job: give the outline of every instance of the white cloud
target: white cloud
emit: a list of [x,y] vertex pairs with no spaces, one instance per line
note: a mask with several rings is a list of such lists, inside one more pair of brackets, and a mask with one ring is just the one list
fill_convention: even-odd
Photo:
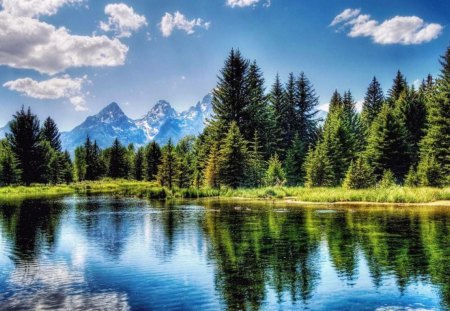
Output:
[[233,8],[236,7],[244,7],[251,6],[256,4],[261,0],[227,0],[227,5]]
[[100,22],[100,28],[105,32],[112,31],[116,33],[118,37],[130,37],[132,32],[137,30],[142,27],[148,25],[145,16],[136,14],[133,8],[128,6],[123,3],[117,3],[113,4],[108,4],[105,8],[105,13],[108,17],[108,22]]
[[210,28],[210,22],[205,22],[200,18],[196,18],[189,20],[181,13],[178,11],[172,14],[166,12],[161,21],[159,25],[162,33],[164,37],[169,37],[175,29],[182,30],[188,34],[192,34],[195,32],[194,27],[200,27],[206,29]]
[[347,21],[352,18],[360,14],[360,9],[350,9],[350,8],[345,10],[334,18],[335,19],[331,22],[330,26],[334,26],[344,21]]
[[67,99],[75,106],[75,110],[80,111],[87,110],[84,96],[86,95],[82,91],[83,83],[84,85],[88,81],[86,76],[79,78],[72,78],[67,75],[61,76],[42,81],[37,81],[30,78],[23,78],[12,81],[8,81],[2,85],[10,90],[18,92],[25,96],[38,99]]
[[380,24],[378,21],[371,19],[370,15],[360,14],[359,10],[346,9],[334,19],[330,25],[335,26],[342,23],[344,27],[349,27],[348,37],[370,37],[375,43],[382,44],[400,44],[404,45],[417,44],[428,42],[438,37],[441,33],[443,28],[440,24],[434,23],[427,23],[422,19],[416,16],[396,16],[391,19],[385,21]]
[[32,69],[41,73],[54,74],[61,72],[68,68],[74,67],[93,66],[98,67],[123,65],[129,48],[116,39],[111,39],[105,36],[86,36],[72,35],[65,27],[57,28],[50,24],[28,17],[15,17],[4,11],[0,11],[0,65],[6,65],[15,68]]
[[18,17],[18,16],[35,17],[46,15],[48,16],[56,14],[59,8],[67,4],[74,4],[83,2],[85,0],[0,0],[0,4],[1,4],[5,12],[9,13],[10,15]]

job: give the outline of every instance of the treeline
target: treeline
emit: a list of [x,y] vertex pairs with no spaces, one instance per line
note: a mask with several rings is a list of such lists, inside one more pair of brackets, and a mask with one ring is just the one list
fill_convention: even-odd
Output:
[[202,133],[197,137],[188,136],[175,145],[170,141],[162,147],[155,142],[138,148],[132,145],[124,146],[116,139],[112,146],[103,150],[88,136],[84,145],[76,148],[73,165],[67,152],[62,152],[57,127],[49,117],[41,128],[36,116],[22,108],[11,121],[11,133],[0,143],[0,183],[5,184],[56,183],[100,179],[104,177],[156,181],[163,186],[171,188],[208,187],[260,187],[266,185],[278,185],[318,187],[339,186],[355,189],[402,184],[409,186],[442,186],[450,184],[450,47],[441,60],[441,73],[436,80],[430,74],[417,89],[409,85],[399,70],[386,96],[376,78],[371,81],[366,92],[361,113],[357,113],[355,101],[349,89],[340,94],[336,89],[332,96],[326,120],[319,120],[317,113],[318,100],[312,84],[304,73],[289,75],[286,83],[282,83],[278,74],[268,94],[264,88],[265,82],[261,70],[256,63],[246,59],[236,50],[231,51],[218,77],[218,83],[213,92],[213,116]]

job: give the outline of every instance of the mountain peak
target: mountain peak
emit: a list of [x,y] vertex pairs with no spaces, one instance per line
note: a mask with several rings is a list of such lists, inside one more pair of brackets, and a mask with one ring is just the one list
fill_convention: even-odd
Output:
[[106,122],[116,120],[120,118],[126,117],[124,113],[120,107],[116,102],[112,102],[100,111],[96,116],[98,118],[102,120],[100,121]]

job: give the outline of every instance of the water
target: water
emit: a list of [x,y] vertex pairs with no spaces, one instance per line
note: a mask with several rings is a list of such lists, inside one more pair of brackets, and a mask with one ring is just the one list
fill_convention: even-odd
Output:
[[58,309],[63,310],[257,310],[446,310],[450,308],[450,208],[357,208],[297,207],[250,203],[188,202],[175,204],[103,197],[68,197],[62,199],[4,204],[0,205],[0,310]]

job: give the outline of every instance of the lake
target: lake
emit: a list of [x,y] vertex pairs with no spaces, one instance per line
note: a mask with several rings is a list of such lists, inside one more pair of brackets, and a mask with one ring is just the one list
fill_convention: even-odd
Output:
[[444,310],[450,309],[450,209],[434,207],[402,208],[398,207],[366,208],[357,207],[273,205],[269,203],[202,201],[164,202],[102,196],[86,197],[71,196],[58,199],[0,203],[0,310],[58,309],[67,310],[320,310]]

